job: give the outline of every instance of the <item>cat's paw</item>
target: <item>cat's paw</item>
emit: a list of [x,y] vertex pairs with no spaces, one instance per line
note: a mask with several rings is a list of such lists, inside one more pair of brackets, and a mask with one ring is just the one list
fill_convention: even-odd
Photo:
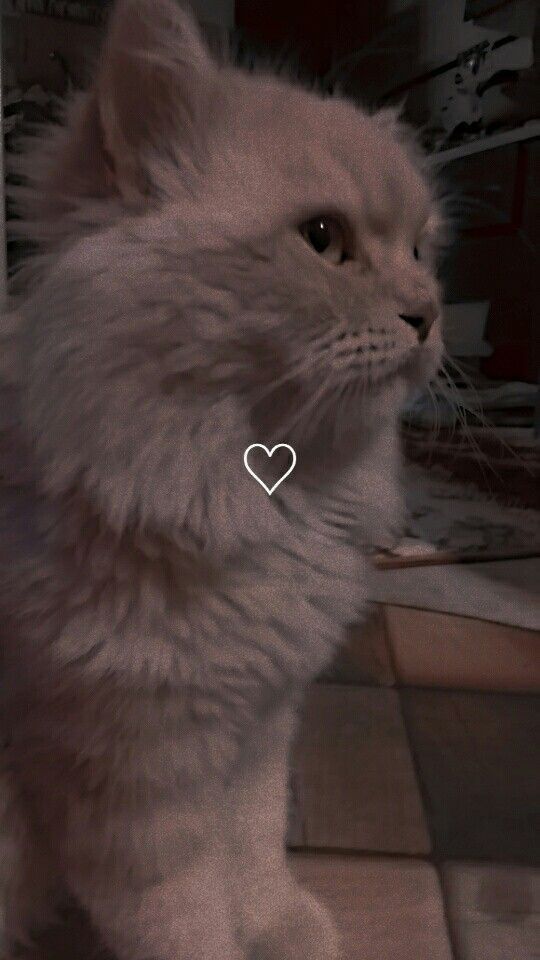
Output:
[[279,915],[275,916],[269,926],[258,937],[249,955],[249,960],[341,960],[341,939],[336,926],[327,908],[322,904],[308,891],[299,887]]

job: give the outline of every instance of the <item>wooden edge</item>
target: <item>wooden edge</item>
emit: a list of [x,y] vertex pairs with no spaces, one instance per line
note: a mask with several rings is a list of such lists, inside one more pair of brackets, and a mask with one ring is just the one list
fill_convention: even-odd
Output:
[[530,550],[526,551],[502,552],[461,554],[457,552],[435,552],[426,556],[404,557],[387,554],[376,554],[372,559],[375,566],[379,569],[391,569],[421,567],[433,565],[465,564],[484,563],[511,560],[540,558],[540,550]]

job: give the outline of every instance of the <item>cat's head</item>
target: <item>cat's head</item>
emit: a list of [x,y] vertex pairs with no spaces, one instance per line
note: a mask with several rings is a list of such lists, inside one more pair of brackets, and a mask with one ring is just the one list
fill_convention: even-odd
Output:
[[19,199],[23,230],[42,243],[42,259],[24,306],[27,416],[47,466],[49,484],[59,488],[77,480],[94,489],[116,518],[164,513],[164,504],[179,493],[187,457],[202,465],[211,422],[225,436],[246,422],[241,448],[253,441],[315,442],[326,429],[339,446],[340,422],[347,422],[347,443],[371,429],[374,420],[393,421],[405,396],[435,374],[441,358],[440,303],[433,262],[441,222],[430,181],[412,138],[391,111],[370,115],[340,97],[326,97],[268,74],[252,73],[213,60],[190,16],[172,0],[118,0],[92,88],[73,103],[64,126],[26,155],[28,184]]

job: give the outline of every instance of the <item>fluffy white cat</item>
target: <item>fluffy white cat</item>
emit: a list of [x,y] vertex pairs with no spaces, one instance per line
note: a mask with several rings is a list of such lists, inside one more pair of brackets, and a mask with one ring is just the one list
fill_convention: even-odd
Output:
[[[304,689],[333,658],[348,624],[363,615],[369,572],[365,549],[391,538],[401,519],[397,417],[404,398],[436,373],[441,357],[438,285],[434,273],[434,249],[441,223],[432,187],[412,138],[391,112],[369,115],[350,102],[211,59],[191,17],[172,0],[118,0],[92,88],[75,100],[63,125],[33,145],[24,161],[27,183],[19,192],[20,232],[36,241],[39,249],[15,281],[10,307],[14,330],[3,356],[11,423],[2,432],[0,584],[4,761],[12,802],[5,819],[15,839],[3,861],[8,886],[5,957],[44,917],[61,889],[68,890],[88,912],[104,943],[123,960],[336,960],[340,939],[326,910],[292,879],[285,857],[287,755]],[[293,444],[298,458],[295,471],[270,498],[243,468],[243,453],[249,443]]]

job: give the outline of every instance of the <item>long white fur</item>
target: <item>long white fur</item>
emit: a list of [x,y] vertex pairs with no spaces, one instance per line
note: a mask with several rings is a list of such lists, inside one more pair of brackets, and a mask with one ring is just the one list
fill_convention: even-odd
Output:
[[[370,585],[366,550],[390,542],[401,522],[397,414],[406,396],[436,372],[442,347],[438,322],[423,345],[399,315],[439,302],[432,252],[439,225],[432,189],[413,141],[392,114],[371,116],[341,98],[325,98],[276,78],[213,62],[190,16],[171,0],[118,0],[93,87],[74,101],[63,126],[39,139],[23,157],[18,230],[38,243],[36,254],[14,282],[3,356],[4,398],[10,412],[1,434],[0,601],[2,605],[2,691],[5,781],[12,800],[4,818],[16,839],[3,863],[8,887],[4,956],[39,923],[62,887],[80,900],[106,944],[123,960],[335,960],[340,939],[326,909],[293,881],[284,850],[288,750],[305,688],[336,654],[347,624],[364,616]],[[301,221],[328,210],[347,219],[356,236],[355,256],[340,268],[317,256],[299,233]],[[270,499],[243,469],[243,451],[252,442],[294,444],[299,462],[293,474]]]

